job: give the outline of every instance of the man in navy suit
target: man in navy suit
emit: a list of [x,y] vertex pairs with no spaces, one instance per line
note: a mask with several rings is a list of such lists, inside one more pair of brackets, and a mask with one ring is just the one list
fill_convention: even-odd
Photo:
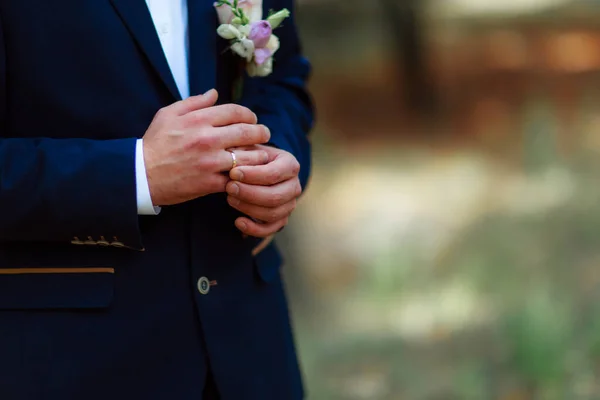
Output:
[[[265,78],[244,77],[242,96],[233,104],[233,83],[240,75],[239,58],[226,51],[228,43],[216,36],[217,20],[213,0],[0,0],[0,400],[162,399],[290,400],[303,398],[302,383],[280,274],[281,258],[271,238],[285,226],[310,173],[310,147],[307,135],[313,122],[312,106],[305,88],[310,66],[302,56],[292,15],[277,32],[281,42],[272,74]],[[293,8],[292,0],[264,0],[263,10]]]

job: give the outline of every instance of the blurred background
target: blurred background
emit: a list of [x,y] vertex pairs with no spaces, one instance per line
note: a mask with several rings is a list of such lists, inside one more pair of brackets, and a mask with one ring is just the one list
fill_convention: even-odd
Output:
[[279,240],[288,258],[284,268],[309,400],[575,400],[600,399],[600,0],[298,0],[297,15],[306,53],[315,66],[311,88],[318,107],[318,124],[313,134],[315,157],[313,178],[290,227]]

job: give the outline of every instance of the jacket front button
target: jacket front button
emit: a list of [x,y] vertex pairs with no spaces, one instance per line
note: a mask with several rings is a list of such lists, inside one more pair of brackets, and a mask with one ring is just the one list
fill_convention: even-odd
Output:
[[202,277],[198,280],[197,284],[198,292],[204,295],[208,294],[210,290],[210,282],[207,277]]

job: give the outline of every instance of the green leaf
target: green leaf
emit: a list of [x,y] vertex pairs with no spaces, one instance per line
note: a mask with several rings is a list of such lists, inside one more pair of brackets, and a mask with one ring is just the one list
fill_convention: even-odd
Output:
[[239,102],[242,96],[244,87],[244,81],[242,75],[235,80],[233,87],[233,101],[235,102]]
[[267,20],[271,25],[272,29],[275,29],[280,26],[284,19],[289,18],[290,14],[289,10],[284,8],[284,9],[270,15],[267,19]]

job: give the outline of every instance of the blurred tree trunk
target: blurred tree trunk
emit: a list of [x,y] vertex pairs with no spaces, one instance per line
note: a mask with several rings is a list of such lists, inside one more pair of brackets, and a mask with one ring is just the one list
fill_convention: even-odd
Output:
[[436,104],[433,87],[432,88],[427,62],[427,51],[423,37],[424,29],[422,15],[422,0],[381,0],[385,17],[388,22],[398,65],[401,85],[409,111],[416,112],[422,115],[433,112]]

